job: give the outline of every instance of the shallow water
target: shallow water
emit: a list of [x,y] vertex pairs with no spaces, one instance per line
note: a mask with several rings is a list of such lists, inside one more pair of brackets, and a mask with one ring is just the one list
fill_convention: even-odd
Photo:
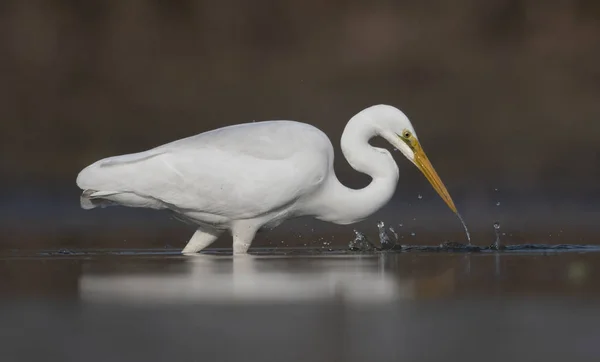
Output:
[[597,361],[600,354],[600,282],[600,252],[555,250],[520,252],[489,251],[482,253],[416,251],[357,253],[341,250],[282,248],[254,248],[253,255],[233,258],[225,249],[194,257],[179,256],[178,249],[133,250],[77,250],[6,252],[0,259],[2,307],[0,311],[0,352],[3,361],[53,359],[65,361],[157,361],[174,360],[327,361],[400,360],[423,361],[505,361],[509,360],[578,361]]

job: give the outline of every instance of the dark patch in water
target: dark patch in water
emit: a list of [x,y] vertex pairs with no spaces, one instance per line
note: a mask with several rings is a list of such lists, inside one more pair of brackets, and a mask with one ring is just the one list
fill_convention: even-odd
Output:
[[429,252],[480,252],[503,251],[511,251],[515,252],[534,251],[540,252],[549,251],[600,251],[600,245],[587,245],[565,244],[554,245],[546,244],[531,244],[505,245],[500,242],[499,231],[500,225],[498,222],[494,223],[494,227],[496,234],[496,239],[490,246],[478,246],[470,243],[470,238],[468,244],[450,241],[446,241],[438,245],[403,245],[399,244],[387,235],[383,222],[379,222],[378,227],[379,231],[380,247],[376,247],[367,239],[365,235],[354,229],[356,235],[355,239],[349,242],[348,247],[350,251],[366,252],[379,251],[406,252],[416,251]]
[[69,250],[65,249],[57,250],[51,250],[39,251],[31,253],[24,252],[20,255],[16,252],[13,252],[13,256],[38,256],[46,257],[61,256],[74,256],[78,257],[85,256],[116,255],[121,255],[125,256],[132,255],[181,255],[181,249],[176,249],[166,248],[164,249],[140,249],[118,250]]
[[[164,248],[160,249],[107,249],[67,250],[67,249],[35,251],[36,250],[13,250],[5,254],[0,256],[12,259],[29,258],[35,258],[72,257],[77,258],[115,256],[171,256],[184,257],[181,253],[181,249],[173,248]],[[325,255],[342,255],[351,253],[346,249],[300,248],[274,247],[255,247],[250,249],[249,254],[269,256],[281,255],[290,256],[295,255],[302,256]],[[211,248],[201,252],[201,254],[220,256],[232,256],[232,248]],[[378,250],[374,247],[368,251],[375,251]]]
[[[515,252],[524,251],[536,251],[540,252],[547,251],[600,251],[600,245],[587,245],[565,244],[554,245],[542,244],[501,245],[493,244],[489,246],[482,246],[470,245],[454,242],[445,242],[439,245],[396,245],[390,250],[393,252],[480,252],[503,251],[511,251]],[[353,251],[372,251],[370,250],[363,250],[349,249]],[[380,248],[375,249],[381,251],[386,249]]]
[[[360,253],[397,253],[420,252],[447,252],[452,253],[495,252],[500,251],[504,253],[521,252],[531,252],[536,253],[552,252],[556,253],[563,252],[600,252],[600,245],[558,244],[560,245],[533,244],[507,245],[498,250],[494,245],[486,246],[469,245],[455,242],[447,242],[437,245],[394,245],[392,249],[386,250],[375,246],[364,236],[355,240],[346,248],[326,249],[310,247],[299,248],[287,247],[255,247],[250,249],[249,254],[260,256],[317,256],[352,255]],[[14,250],[1,256],[9,259],[57,257],[70,258],[116,256],[132,256],[183,257],[179,248],[162,248],[160,249],[121,249],[71,250],[65,249],[37,251],[20,251]],[[220,256],[232,256],[232,248],[214,248],[205,250],[200,254]]]
[[482,251],[481,247],[474,245],[469,245],[456,242],[445,242],[437,246],[406,245],[395,245],[392,251],[436,251],[459,252],[477,252]]

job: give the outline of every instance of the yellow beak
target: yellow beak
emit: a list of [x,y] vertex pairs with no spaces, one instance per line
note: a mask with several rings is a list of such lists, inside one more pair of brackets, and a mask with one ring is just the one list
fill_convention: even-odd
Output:
[[457,210],[451,197],[442,181],[428,159],[419,142],[415,140],[413,149],[414,155],[414,162],[427,179],[431,184],[436,191],[454,213],[457,213]]

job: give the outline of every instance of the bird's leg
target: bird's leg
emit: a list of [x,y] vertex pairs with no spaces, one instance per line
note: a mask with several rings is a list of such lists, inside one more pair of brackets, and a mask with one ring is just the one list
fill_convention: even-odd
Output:
[[254,222],[244,221],[239,221],[232,227],[231,231],[233,239],[233,254],[246,254],[254,238],[256,233],[259,228]]
[[207,247],[215,241],[216,241],[221,233],[220,231],[204,229],[198,228],[185,247],[182,251],[182,254],[194,254]]

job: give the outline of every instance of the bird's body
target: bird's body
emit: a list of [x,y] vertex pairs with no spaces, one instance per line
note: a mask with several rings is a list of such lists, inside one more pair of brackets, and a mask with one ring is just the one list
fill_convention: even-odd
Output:
[[[84,190],[81,201],[83,208],[92,208],[109,204],[171,210],[180,217],[198,225],[198,229],[184,250],[184,254],[197,252],[211,244],[225,230],[230,230],[233,236],[234,253],[246,253],[258,229],[272,228],[289,218],[310,215],[322,220],[342,224],[349,224],[366,218],[389,201],[395,191],[398,179],[398,167],[387,150],[370,146],[367,141],[378,134],[387,139],[392,135],[381,133],[387,121],[373,122],[372,114],[376,111],[379,115],[393,118],[399,110],[388,106],[374,106],[360,113],[349,121],[342,137],[342,151],[355,170],[369,174],[373,179],[369,186],[360,190],[348,189],[338,181],[333,169],[334,150],[329,138],[317,128],[308,124],[292,121],[274,121],[256,122],[224,127],[172,142],[143,152],[107,158],[90,165],[80,172],[77,179],[78,186]],[[414,134],[414,130],[406,118],[407,124],[401,124],[397,132],[405,130]]]

